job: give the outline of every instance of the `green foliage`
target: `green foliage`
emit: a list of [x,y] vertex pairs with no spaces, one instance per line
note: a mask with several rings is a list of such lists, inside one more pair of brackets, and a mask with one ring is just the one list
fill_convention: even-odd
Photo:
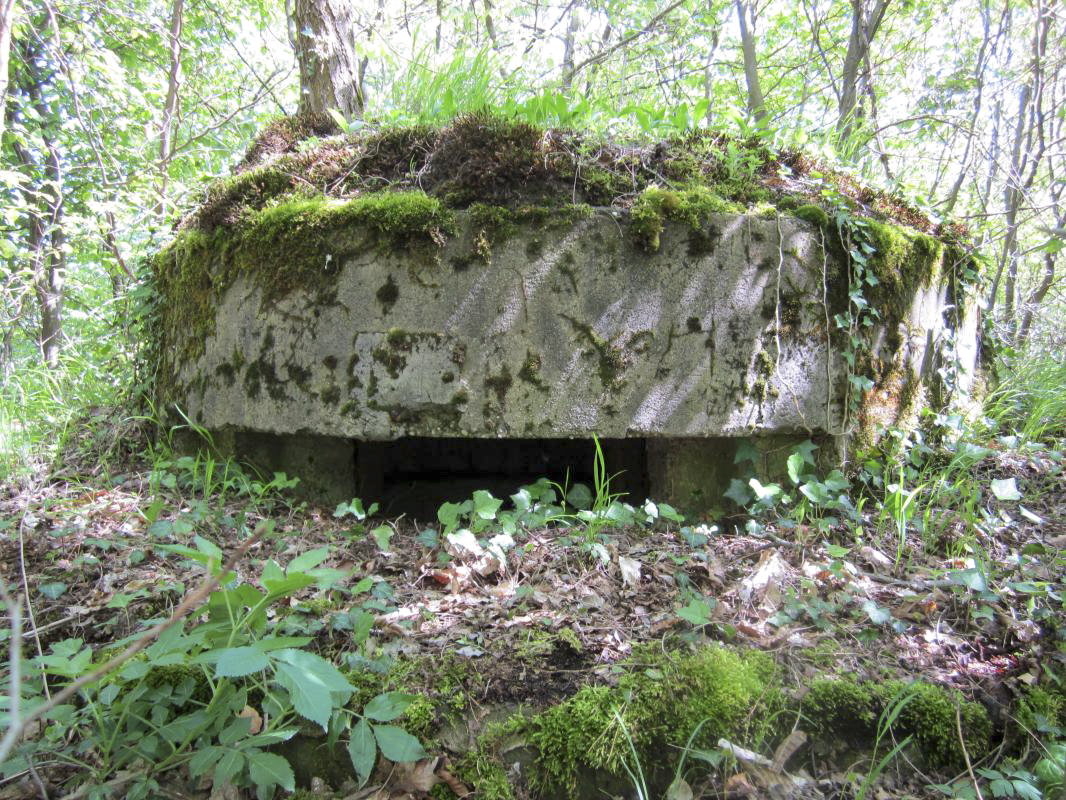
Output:
[[[348,750],[357,775],[365,782],[380,752],[392,761],[414,761],[425,755],[416,737],[392,724],[420,699],[401,692],[381,692],[357,709],[348,707],[356,689],[334,665],[307,649],[309,638],[279,636],[270,626],[267,611],[309,585],[331,586],[342,576],[317,567],[329,553],[324,549],[296,556],[284,570],[273,561],[263,562],[257,585],[237,582],[233,573],[220,577],[227,586],[212,593],[206,604],[206,619],[187,630],[174,626],[146,649],[143,655],[79,692],[79,703],[62,706],[49,714],[43,736],[24,743],[4,767],[6,775],[24,768],[27,759],[59,758],[82,767],[88,786],[104,784],[114,773],[138,763],[149,764],[127,791],[128,798],[150,797],[158,789],[157,776],[186,765],[192,777],[213,776],[214,781],[254,788],[260,797],[271,797],[275,786],[292,792],[295,778],[288,762],[269,748],[294,737],[302,720],[336,733],[347,732]],[[57,643],[36,663],[38,680],[46,675],[53,686],[79,677],[97,666],[92,650],[80,640],[70,639]],[[202,564],[208,573],[218,574],[222,553],[211,541],[197,535],[194,546],[160,544],[158,548]]]
[[1004,378],[990,394],[985,403],[985,412],[989,421],[1004,433],[1015,433],[1024,440],[1054,442],[1066,439],[1066,397],[1060,388],[1066,384],[1066,362],[1057,354],[1034,348],[1012,356],[1009,367],[1003,366]]

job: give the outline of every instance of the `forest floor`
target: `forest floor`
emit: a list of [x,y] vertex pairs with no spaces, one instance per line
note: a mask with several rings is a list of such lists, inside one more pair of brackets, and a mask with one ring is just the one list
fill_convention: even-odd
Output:
[[[312,637],[317,652],[348,667],[399,660],[462,673],[462,689],[450,688],[461,721],[427,745],[432,757],[455,758],[502,709],[548,707],[591,683],[613,684],[621,664],[643,645],[694,647],[709,641],[770,653],[785,675],[784,684],[797,697],[813,677],[829,674],[883,682],[887,676],[925,679],[984,702],[996,724],[1001,754],[1016,746],[1003,724],[1023,691],[1063,665],[1052,636],[1060,629],[1066,543],[1066,489],[1060,452],[993,445],[968,472],[981,485],[1013,479],[1017,492],[986,493],[969,513],[923,504],[901,529],[879,514],[861,514],[862,522],[823,527],[810,520],[768,518],[755,527],[735,518],[708,524],[662,520],[650,526],[544,528],[517,531],[505,552],[444,535],[439,521],[375,520],[230,490],[220,480],[206,497],[188,486],[189,460],[135,467],[119,475],[10,488],[0,502],[0,563],[7,586],[24,587],[31,602],[26,647],[32,657],[71,637],[100,649],[132,634],[143,621],[163,619],[203,577],[203,566],[181,552],[204,536],[228,554],[255,528],[265,533],[236,570],[242,580],[253,582],[266,559],[283,564],[317,549],[316,569],[333,569],[327,590],[308,585],[268,612],[281,635]],[[851,797],[864,765],[848,763],[849,743],[821,739],[792,756],[787,771],[812,778],[811,796]],[[929,774],[905,753],[879,776],[874,797],[941,796],[930,784],[975,774]],[[742,761],[693,787],[696,796],[767,796],[758,771]],[[440,779],[462,795],[469,787],[437,760],[429,784],[379,783],[376,797],[417,797]],[[422,666],[406,678],[441,700],[442,675]],[[0,798],[40,796],[39,786],[24,776],[0,786]],[[56,798],[69,771],[43,772]],[[358,632],[361,611],[374,613],[373,631]],[[209,782],[179,796],[212,796]],[[319,791],[328,784],[323,775],[305,775]],[[330,785],[348,797],[362,797],[352,786]]]

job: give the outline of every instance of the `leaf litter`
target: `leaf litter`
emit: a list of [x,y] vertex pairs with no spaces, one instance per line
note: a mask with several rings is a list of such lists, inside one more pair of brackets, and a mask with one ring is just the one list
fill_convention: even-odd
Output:
[[[12,492],[0,502],[0,522],[9,533],[0,542],[3,578],[11,586],[25,581],[30,591],[34,649],[74,636],[99,647],[134,633],[144,620],[162,618],[200,578],[199,566],[161,547],[207,537],[225,552],[231,550],[250,528],[268,521],[274,528],[237,570],[241,581],[258,577],[253,564],[273,558],[283,565],[317,548],[326,548],[320,567],[335,577],[326,591],[309,585],[294,599],[284,624],[314,638],[318,651],[329,659],[362,649],[352,639],[351,617],[375,598],[370,650],[403,659],[449,655],[472,665],[477,680],[462,709],[473,733],[491,708],[542,707],[561,701],[589,682],[612,683],[615,665],[643,643],[675,638],[692,643],[715,641],[770,651],[801,683],[826,671],[818,655],[831,650],[838,673],[877,680],[886,674],[919,677],[981,697],[1005,714],[1011,698],[1042,675],[1050,648],[1045,628],[1028,613],[1036,583],[1052,594],[1063,591],[1062,550],[1066,545],[1066,505],[1058,462],[1010,451],[985,459],[975,469],[989,472],[988,526],[964,532],[983,548],[976,558],[962,549],[908,541],[909,561],[899,569],[891,540],[870,535],[860,547],[845,529],[819,532],[768,525],[753,534],[742,525],[610,528],[601,538],[606,560],[579,545],[566,529],[541,528],[479,537],[465,529],[434,538],[415,520],[393,520],[386,538],[318,509],[274,503],[250,510],[246,498],[232,498],[218,510],[174,493],[151,515],[150,475],[136,473],[115,487],[89,488],[62,483]],[[367,797],[423,797],[437,781],[450,780],[457,795],[471,791],[447,771],[445,751],[404,767]],[[768,778],[737,757],[742,769],[730,780],[765,790]],[[967,524],[950,509],[931,509],[948,538]],[[1017,574],[990,592],[986,565],[1013,565]],[[811,755],[809,769],[833,773],[834,764]],[[259,712],[250,706],[241,714],[260,725]],[[799,781],[776,766],[780,780]],[[16,797],[7,786],[0,797]]]

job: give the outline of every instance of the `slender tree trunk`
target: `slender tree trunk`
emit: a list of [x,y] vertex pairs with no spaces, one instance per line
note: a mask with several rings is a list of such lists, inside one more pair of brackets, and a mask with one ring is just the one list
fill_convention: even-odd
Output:
[[184,22],[184,0],[173,0],[169,26],[169,60],[167,92],[160,129],[157,192],[158,199],[154,212],[158,217],[165,213],[169,174],[169,167],[174,151],[174,137],[180,106],[180,91],[183,80],[182,65],[182,34]]
[[754,4],[748,0],[735,0],[741,38],[748,103],[748,110],[758,124],[762,124],[767,116],[763,94],[758,74],[757,67],[756,47],[754,38],[755,20],[755,11]]
[[1040,283],[1031,293],[1027,301],[1022,322],[1017,335],[1018,344],[1024,343],[1028,339],[1036,310],[1044,300],[1054,284],[1056,268],[1056,254],[1044,253],[1044,269],[1042,278]]
[[575,4],[571,5],[568,15],[567,27],[563,42],[564,48],[562,64],[562,87],[567,93],[572,89],[574,74],[576,36],[578,31],[579,22]]
[[350,0],[295,0],[292,12],[301,90],[300,107],[301,112],[325,113],[332,109],[340,113],[346,120],[362,119],[365,103],[363,80],[368,60],[359,58],[356,47],[356,37],[360,29]]
[[867,12],[864,0],[852,0],[852,21],[848,44],[842,71],[836,128],[840,140],[846,141],[855,129],[860,91],[861,72],[868,56],[871,44],[884,18],[885,13],[891,0],[876,0],[872,9]]
[[1046,48],[1054,18],[1051,6],[1038,1],[1032,41],[1029,74],[1026,82],[1019,90],[1018,113],[1011,153],[1011,166],[1004,190],[1005,223],[1006,229],[1000,260],[988,303],[989,311],[994,307],[1001,279],[1005,276],[1003,283],[1004,297],[1004,314],[1011,336],[1017,333],[1019,322],[1015,310],[1018,300],[1019,238],[1020,212],[1042,165],[1048,144],[1048,130],[1054,123],[1054,115],[1046,112]]
[[0,0],[0,138],[2,138],[5,128],[8,89],[9,81],[9,66],[11,38],[16,10],[16,0]]
[[[969,129],[966,133],[966,143],[959,167],[958,173],[942,205],[944,215],[950,215],[956,204],[966,177],[970,170],[971,155],[981,114],[985,79],[985,72],[989,59],[996,48],[991,36],[991,14],[990,3],[986,0],[981,8],[983,35],[974,68],[975,92],[973,111],[970,116]],[[1009,9],[1009,0],[1004,6],[996,42],[1002,34],[1004,29],[1003,24]]]
[[[28,42],[24,52],[25,82],[22,87],[35,111],[39,138],[44,150],[42,155],[44,180],[26,184],[22,190],[26,205],[26,234],[33,286],[40,316],[38,343],[44,364],[50,368],[58,367],[62,341],[63,299],[66,242],[64,213],[63,164],[50,124],[55,118],[44,99],[45,79],[37,65],[38,54]],[[31,154],[17,138],[13,147],[28,175],[41,171]]]

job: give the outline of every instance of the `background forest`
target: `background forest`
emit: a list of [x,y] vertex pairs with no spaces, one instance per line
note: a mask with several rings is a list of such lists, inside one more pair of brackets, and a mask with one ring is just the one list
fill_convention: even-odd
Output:
[[[988,327],[998,342],[1017,348],[1031,342],[1049,352],[1061,345],[1064,152],[1066,113],[1062,9],[1053,3],[800,2],[787,3],[475,2],[334,3],[343,13],[333,21],[351,32],[348,69],[358,85],[336,105],[353,126],[442,121],[486,106],[539,124],[594,129],[622,139],[667,137],[706,127],[802,149],[874,186],[897,192],[933,217],[955,219],[968,227],[987,262],[983,289]],[[0,98],[3,104],[2,341],[3,396],[0,427],[8,472],[39,464],[40,448],[78,406],[109,402],[130,389],[142,263],[167,240],[177,216],[197,202],[210,179],[227,174],[267,118],[296,111],[302,98],[296,54],[301,36],[308,39],[310,2],[287,9],[272,3],[33,3],[5,0],[0,33]]]
[[[0,545],[7,616],[0,797],[267,797],[299,785],[313,796],[515,798],[513,778],[496,756],[515,735],[538,753],[527,787],[539,796],[583,796],[582,769],[614,776],[627,797],[701,797],[746,796],[1032,798],[1061,796],[1066,776],[1063,441],[1066,437],[1066,10],[1054,0],[733,0],[544,0],[0,0]],[[788,458],[790,486],[742,484],[731,498],[741,513],[688,523],[666,504],[621,504],[598,460],[584,497],[542,480],[501,501],[484,491],[439,509],[433,528],[376,519],[370,502],[342,503],[331,516],[291,499],[287,476],[251,476],[229,461],[175,454],[151,404],[152,363],[145,323],[156,299],[150,263],[214,180],[228,176],[269,121],[301,111],[331,116],[338,131],[356,136],[396,125],[442,125],[481,110],[539,126],[584,129],[624,147],[721,131],[722,163],[753,176],[757,150],[802,151],[812,179],[887,192],[971,243],[977,255],[987,396],[972,417],[930,413],[917,430],[894,431],[843,473],[818,476],[811,442]],[[346,773],[339,778],[295,748],[312,726],[343,747]],[[809,730],[841,740],[828,756],[773,724],[793,711]],[[418,621],[462,616],[462,634],[411,644]],[[483,726],[480,713],[495,702],[533,703],[539,713]],[[457,571],[459,542],[485,556],[498,562],[479,578]],[[796,782],[781,770],[796,751],[832,777]],[[500,589],[508,558],[543,582]],[[253,554],[258,578],[236,586],[221,579]],[[532,632],[499,621],[537,616],[544,624]],[[311,67],[311,51],[330,53],[328,75]],[[637,658],[638,677],[619,677],[623,658]],[[579,588],[600,602],[565,606]],[[798,676],[810,685],[796,696],[782,687]],[[612,630],[606,646],[588,631]],[[867,738],[858,757],[844,746]]]

